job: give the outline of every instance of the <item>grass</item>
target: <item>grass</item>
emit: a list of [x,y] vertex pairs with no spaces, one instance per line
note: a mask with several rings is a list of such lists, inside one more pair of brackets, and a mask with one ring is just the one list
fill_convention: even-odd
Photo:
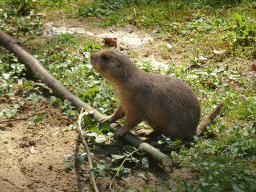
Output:
[[[42,33],[42,25],[39,17],[28,17],[28,10],[36,12],[42,11],[53,15],[60,11],[66,14],[70,11],[69,17],[81,17],[89,21],[93,20],[95,25],[104,26],[114,25],[119,26],[129,23],[150,32],[154,31],[158,37],[169,36],[168,43],[189,41],[188,45],[183,45],[174,50],[190,56],[191,63],[180,62],[179,65],[171,64],[169,70],[155,69],[147,62],[135,62],[137,66],[149,72],[156,72],[163,71],[167,74],[183,79],[194,89],[200,99],[203,118],[213,107],[225,99],[226,105],[222,111],[222,115],[209,125],[207,130],[202,137],[195,137],[194,141],[189,143],[178,141],[172,141],[164,137],[155,145],[173,157],[180,166],[187,167],[190,171],[191,177],[180,179],[176,178],[178,185],[165,182],[166,188],[181,191],[251,191],[256,190],[255,182],[256,120],[256,107],[255,71],[253,71],[254,76],[249,74],[248,67],[255,59],[256,1],[202,1],[194,0],[189,2],[184,0],[174,1],[141,0],[127,1],[65,1],[43,0],[39,2],[39,10],[35,9],[32,0],[22,7],[18,7],[20,0],[0,2],[4,5],[13,6],[13,9],[3,8],[0,13],[1,29],[21,38],[27,35],[26,44],[31,51],[62,84],[83,100],[104,113],[111,114],[117,103],[117,99],[111,87],[92,68],[89,58],[91,53],[101,48],[97,43],[90,41],[84,41],[83,36],[66,34],[49,39],[40,39],[36,36]],[[0,53],[0,96],[9,99],[13,94],[13,86],[18,85],[21,92],[21,97],[2,112],[2,116],[9,118],[15,117],[21,108],[30,101],[36,102],[43,99],[41,87],[46,85],[38,84],[36,77],[31,78],[37,82],[27,78],[32,73],[12,54],[3,49]],[[48,101],[59,107],[72,118],[76,118],[77,114],[68,101],[62,101],[55,97],[51,97]],[[206,56],[212,54],[211,45],[217,49],[227,51],[223,57],[214,56],[210,65],[205,65],[197,59],[201,56]],[[86,121],[91,130],[98,132],[96,123],[88,119]],[[141,167],[143,156],[138,155],[137,159],[132,157],[129,161],[136,161],[136,166]],[[36,124],[42,122],[44,115],[33,117],[32,123]],[[163,55],[168,54],[163,42],[158,48]],[[99,172],[106,174],[105,170],[107,166],[97,165]],[[137,57],[138,53],[131,53],[131,57]],[[62,49],[55,49],[56,44]]]
[[[256,15],[254,10],[255,8],[255,1],[223,1],[219,2],[215,1],[159,1],[147,1],[136,1],[96,1],[92,4],[84,3],[80,9],[76,12],[76,16],[85,18],[92,17],[97,17],[99,20],[98,24],[101,26],[107,26],[114,25],[121,26],[128,23],[151,30],[157,29],[157,32],[179,37],[183,39],[193,39],[195,43],[205,47],[214,40],[214,45],[218,45],[218,48],[228,49],[230,54],[248,57],[255,59],[255,19]],[[201,37],[207,38],[211,38],[207,41]],[[210,33],[210,35],[206,35],[206,33]],[[245,49],[242,47],[248,47]]]

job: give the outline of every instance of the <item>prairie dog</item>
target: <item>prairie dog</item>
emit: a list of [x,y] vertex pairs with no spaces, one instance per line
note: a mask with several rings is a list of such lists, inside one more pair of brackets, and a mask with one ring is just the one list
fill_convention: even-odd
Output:
[[[207,117],[203,122],[205,126],[200,124],[198,128],[197,127],[199,122],[201,111],[199,102],[196,95],[187,83],[177,78],[165,75],[149,73],[143,71],[136,67],[130,59],[125,55],[118,51],[110,49],[109,49],[93,53],[91,56],[91,62],[96,70],[104,77],[109,80],[119,100],[119,105],[113,114],[103,119],[102,122],[113,122],[125,116],[126,120],[122,128],[115,133],[115,137],[119,137],[128,132],[141,122],[146,121],[154,130],[159,131],[173,139],[177,138],[183,140],[190,140],[195,134],[200,135],[205,129],[207,124],[212,121],[211,117]],[[216,114],[213,118],[218,114],[224,103],[220,103],[211,114]]]

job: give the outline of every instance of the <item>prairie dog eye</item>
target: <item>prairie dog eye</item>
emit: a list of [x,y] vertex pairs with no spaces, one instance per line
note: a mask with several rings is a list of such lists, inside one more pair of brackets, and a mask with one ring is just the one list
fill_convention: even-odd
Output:
[[103,59],[101,60],[108,60],[108,57],[105,55],[104,54],[101,58]]

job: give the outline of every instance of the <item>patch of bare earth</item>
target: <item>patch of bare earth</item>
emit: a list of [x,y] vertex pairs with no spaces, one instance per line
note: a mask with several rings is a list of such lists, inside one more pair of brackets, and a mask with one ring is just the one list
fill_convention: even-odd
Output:
[[[85,160],[82,166],[71,169],[67,168],[63,163],[68,160],[64,156],[64,154],[73,154],[80,155],[84,150],[82,146],[77,142],[78,133],[74,130],[70,130],[68,127],[73,121],[63,114],[61,110],[52,106],[45,101],[39,101],[37,105],[31,104],[20,110],[15,118],[16,121],[3,122],[5,118],[1,116],[0,123],[0,186],[5,187],[0,190],[5,192],[18,191],[86,191],[90,189],[91,185],[89,177],[89,170],[87,161]],[[132,190],[138,189],[142,190],[144,185],[148,189],[152,186],[157,186],[157,190],[164,191],[161,181],[166,180],[170,177],[171,170],[161,167],[152,159],[150,168],[147,178],[141,176],[144,172],[138,169],[133,169],[129,177],[129,181],[126,182],[126,186],[130,185]],[[94,155],[92,159],[99,163],[99,162],[112,154],[118,154],[118,151],[122,148],[123,144],[100,145],[96,146],[90,145],[91,150]],[[99,189],[106,192],[115,173],[113,172],[97,178],[96,181]],[[47,116],[43,122],[45,126],[29,124],[29,119],[33,118],[33,116],[26,120],[18,120],[29,116],[30,115],[36,115],[46,114]],[[117,178],[112,185],[113,191],[122,191],[124,181]],[[2,97],[0,101],[0,111],[7,108],[11,103],[10,98]],[[188,174],[186,169],[175,170],[171,175],[179,175],[182,173],[184,177]],[[49,93],[44,95],[47,99],[50,95]],[[126,165],[131,168],[135,165]],[[34,153],[29,149],[34,148]],[[113,168],[114,165],[108,162]],[[13,96],[17,99],[18,96]]]
[[[61,109],[53,107],[52,105],[47,103],[47,99],[51,96],[51,92],[45,90],[43,94],[45,99],[41,101],[28,103],[18,110],[17,115],[13,118],[17,121],[9,121],[1,115],[0,120],[0,181],[1,191],[5,192],[20,191],[87,191],[92,186],[89,177],[89,171],[88,162],[85,160],[82,166],[78,166],[72,169],[67,168],[63,163],[68,160],[64,156],[64,154],[71,154],[80,155],[84,150],[77,140],[78,133],[74,130],[70,130],[69,125],[74,122],[63,114]],[[138,169],[132,169],[129,179],[126,183],[126,186],[130,185],[132,189],[143,189],[142,185],[148,188],[156,185],[160,191],[164,190],[161,181],[166,180],[170,177],[170,170],[161,168],[156,162],[151,161],[152,167],[148,172],[148,177],[141,177],[140,173],[145,174],[144,172]],[[89,145],[94,155],[92,160],[99,162],[112,154],[117,154],[123,146],[121,143],[115,145],[111,144],[105,145]],[[25,99],[19,93],[19,88],[13,88],[13,97],[3,96],[0,99],[0,111],[2,111],[10,106],[19,96],[21,100]],[[96,181],[99,189],[106,192],[115,173],[112,172],[103,176],[97,177]],[[29,120],[35,115],[39,116],[46,113],[47,117],[43,120],[44,126],[43,128],[40,123],[36,125],[29,124]],[[124,181],[118,178],[112,184],[113,191],[122,191]],[[135,165],[126,165],[131,168]],[[118,166],[107,162],[112,166]],[[34,152],[32,150],[33,146]]]

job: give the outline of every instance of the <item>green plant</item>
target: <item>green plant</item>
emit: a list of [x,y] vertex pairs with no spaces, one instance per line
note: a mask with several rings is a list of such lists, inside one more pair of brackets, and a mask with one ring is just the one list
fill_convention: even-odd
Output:
[[6,93],[7,94],[11,94],[12,90],[12,77],[11,79],[10,74],[6,73],[1,74],[3,75],[1,79],[0,77],[1,88],[0,86],[0,96],[1,96]]
[[75,119],[78,115],[78,112],[76,111],[74,106],[72,106],[70,101],[66,99],[63,102],[61,99],[54,96],[51,96],[48,100],[47,102],[50,103],[52,103],[57,107],[61,108],[63,110],[63,114],[64,114],[71,118],[71,119]]
[[41,127],[42,126],[43,128],[44,124],[43,121],[46,117],[46,114],[42,114],[41,116],[36,115],[32,118],[34,119],[29,120],[29,123],[35,125],[39,124],[37,123],[42,123]]
[[230,22],[227,23],[228,27],[227,28],[229,32],[227,36],[227,38],[231,38],[231,39],[233,42],[235,47],[238,45],[246,46],[250,46],[255,40],[254,35],[255,37],[256,25],[247,15],[246,15],[230,12],[231,17]]
[[122,1],[108,1],[96,2],[90,5],[86,5],[83,7],[78,9],[78,10],[76,13],[76,15],[80,17],[89,16],[95,16],[100,17],[100,18],[104,16],[108,16],[114,13],[112,12],[115,11],[119,9],[122,9],[126,4],[124,0],[120,0]]
[[22,16],[29,15],[30,11],[35,7],[36,3],[36,1],[34,0],[5,0],[5,2],[10,8],[10,9],[14,15],[18,15]]
[[6,30],[11,34],[15,36],[17,36],[21,38],[24,38],[24,36],[33,35],[33,36],[41,34],[43,29],[44,29],[43,25],[40,21],[40,17],[38,16],[33,16],[29,14],[34,14],[33,8],[35,7],[36,3],[36,1],[32,0],[15,0],[11,1],[9,0],[5,0],[3,3],[3,9],[1,9],[0,14],[0,26],[2,30]]

